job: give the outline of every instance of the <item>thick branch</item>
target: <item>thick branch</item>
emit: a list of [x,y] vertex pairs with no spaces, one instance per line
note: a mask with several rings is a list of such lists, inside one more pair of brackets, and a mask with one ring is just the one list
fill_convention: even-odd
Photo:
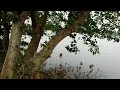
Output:
[[38,47],[39,43],[40,40],[42,35],[43,35],[44,30],[44,26],[46,22],[47,18],[48,11],[44,12],[46,13],[40,18],[42,18],[41,23],[40,23],[38,19],[39,19],[39,15],[38,17],[37,12],[33,11],[35,12],[31,12],[30,14],[32,22],[32,29],[33,33],[32,38],[27,50],[26,50],[25,54],[23,58],[24,63],[28,62],[31,58],[32,57],[33,57]]
[[23,32],[22,28],[24,24],[24,22],[27,17],[29,13],[30,12],[24,11],[20,14],[19,20],[17,22],[13,22],[12,27],[11,33],[11,37],[9,43],[9,45],[5,60],[3,66],[1,73],[1,77],[2,79],[6,79],[7,78],[12,79],[14,74],[14,69],[16,65],[19,53],[20,48],[18,47],[20,47],[20,43],[22,34],[22,30]]
[[82,11],[76,20],[70,25],[66,27],[62,30],[59,32],[61,33],[59,33],[51,39],[41,51],[34,56],[31,60],[35,65],[35,67],[32,67],[33,71],[33,72],[38,70],[41,65],[48,59],[51,54],[53,50],[59,42],[65,38],[65,37],[69,35],[73,32],[76,32],[80,26],[82,26],[85,20],[89,13],[89,11]]

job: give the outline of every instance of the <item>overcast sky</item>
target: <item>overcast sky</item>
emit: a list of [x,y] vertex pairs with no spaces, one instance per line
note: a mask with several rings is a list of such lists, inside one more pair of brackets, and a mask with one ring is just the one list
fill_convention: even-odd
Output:
[[[88,51],[88,46],[84,45],[82,41],[80,40],[78,40],[78,47],[80,50],[80,54],[79,52],[76,56],[74,53],[69,53],[65,48],[65,46],[69,44],[71,40],[69,37],[67,37],[62,41],[60,42],[54,50],[51,56],[52,57],[47,60],[48,64],[50,62],[53,64],[64,62],[66,62],[71,65],[73,66],[80,65],[78,64],[82,61],[84,65],[84,68],[87,69],[90,64],[94,64],[95,65],[94,69],[100,68],[104,73],[107,77],[105,78],[119,78],[120,80],[120,71],[119,73],[120,65],[120,54],[119,56],[120,50],[120,43],[115,43],[112,41],[108,41],[105,39],[97,39],[100,51],[100,54],[95,55],[93,56],[91,52]],[[41,38],[43,39],[41,40],[37,51],[40,51],[41,49],[40,44],[47,40],[48,42],[49,40],[49,38],[44,35],[45,36]],[[31,20],[29,19],[30,20],[26,20],[26,24],[27,23],[31,24]],[[63,55],[62,60],[59,56],[60,53],[64,54]],[[29,37],[25,40],[28,42],[30,42],[30,37]],[[65,18],[67,18],[68,13],[65,13]],[[50,31],[46,32],[50,34],[52,32]],[[98,25],[99,29],[101,26],[102,25]],[[94,15],[94,11],[92,11],[93,16]],[[105,23],[108,21],[103,22]],[[62,25],[64,26],[63,22]],[[118,30],[117,28],[116,31]]]
[[[112,41],[108,41],[105,39],[97,39],[100,50],[100,54],[95,55],[93,56],[91,52],[88,51],[88,46],[84,45],[81,40],[78,40],[78,45],[77,43],[79,50],[80,48],[80,53],[76,53],[78,54],[76,55],[73,53],[69,53],[65,48],[65,46],[69,44],[71,40],[69,37],[66,37],[65,39],[60,42],[54,50],[51,56],[52,57],[47,60],[48,63],[52,63],[53,65],[58,64],[60,64],[62,62],[66,62],[71,65],[74,66],[79,65],[81,61],[82,61],[84,65],[83,65],[86,70],[90,68],[87,67],[91,64],[94,64],[95,65],[94,69],[97,70],[99,67],[100,69],[106,77],[107,78],[115,79],[119,78],[120,80],[120,71],[119,73],[120,67],[120,43],[115,43]],[[44,36],[41,41],[40,43],[46,41],[44,40],[48,40],[48,37]],[[60,53],[63,53],[63,57],[61,59],[59,56]],[[41,50],[39,46],[37,51]],[[27,42],[31,41],[28,39],[26,39]],[[51,33],[50,31],[47,33]],[[40,44],[39,45],[40,47]]]

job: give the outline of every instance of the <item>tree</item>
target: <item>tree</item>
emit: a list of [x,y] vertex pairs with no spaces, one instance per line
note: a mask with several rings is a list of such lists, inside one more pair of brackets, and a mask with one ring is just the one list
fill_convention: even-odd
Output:
[[14,15],[15,13],[15,17],[13,18],[15,18],[12,25],[11,36],[9,43],[9,45],[5,60],[3,66],[1,73],[1,77],[4,78],[12,78],[13,76],[14,68],[18,58],[19,49],[22,33],[22,28],[24,24],[25,19],[26,19],[28,14],[30,13],[26,12],[21,12],[23,13],[19,12],[13,12]]
[[[57,46],[57,44],[67,36],[70,36],[73,40],[69,46],[68,44],[65,48],[70,52],[75,52],[79,51],[76,45],[77,41],[75,39],[76,33],[79,33],[83,35],[82,39],[86,45],[90,45],[92,47],[88,50],[94,54],[99,53],[99,47],[98,47],[96,39],[93,40],[92,37],[103,38],[101,39],[106,38],[109,40],[114,40],[115,42],[119,42],[119,31],[116,31],[116,29],[119,29],[119,12],[107,11],[96,11],[92,12],[88,11],[22,11],[20,12],[17,11],[13,12],[8,12],[10,13],[9,18],[11,18],[9,22],[13,22],[12,23],[11,35],[10,40],[4,40],[10,43],[9,44],[7,52],[1,73],[1,78],[7,78],[11,79],[14,78],[14,75],[16,71],[16,66],[19,61],[20,51],[20,45],[25,44],[21,40],[22,35],[27,34],[32,36],[31,42],[29,44],[27,50],[25,50],[25,54],[22,57],[22,64],[20,68],[20,72],[24,68],[30,68],[27,70],[29,73],[30,78],[34,73],[35,77],[33,78],[38,78],[36,74],[35,73],[39,71],[39,69],[44,62],[49,58],[52,53],[53,49]],[[42,36],[46,33],[43,32],[48,29],[51,30],[57,34],[51,38],[49,42],[45,43],[42,50],[40,52],[36,53],[37,48]],[[31,19],[32,25],[28,24],[25,24],[25,20],[28,20],[26,19]],[[3,37],[5,38],[6,37],[4,34],[7,32],[3,32]],[[64,23],[64,26],[62,26],[62,23]],[[98,27],[98,23],[99,25],[101,27]],[[2,20],[6,21],[2,18]],[[66,17],[64,16],[69,15]]]
[[[0,38],[0,67],[1,67],[4,61],[5,57],[5,56],[7,52],[9,41],[9,34],[11,27],[10,21],[12,20],[12,17],[10,12],[4,11],[0,11],[0,19],[1,17],[0,26],[1,26],[0,31],[0,36],[3,38]],[[1,72],[1,68],[0,70]]]

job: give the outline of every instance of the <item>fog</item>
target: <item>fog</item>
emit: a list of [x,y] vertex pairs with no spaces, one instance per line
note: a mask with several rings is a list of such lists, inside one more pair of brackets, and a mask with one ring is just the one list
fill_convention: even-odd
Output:
[[[120,43],[116,43],[112,41],[107,41],[107,39],[97,39],[98,45],[99,45],[100,53],[100,54],[93,55],[92,53],[88,51],[89,47],[83,44],[82,40],[80,39],[79,38],[80,35],[77,35],[77,39],[78,39],[77,45],[80,51],[76,55],[73,53],[68,52],[65,48],[65,46],[69,44],[71,40],[70,37],[67,37],[58,44],[53,51],[52,55],[51,56],[47,61],[47,63],[51,63],[53,66],[57,64],[63,63],[67,63],[72,66],[75,66],[80,64],[80,62],[84,62],[83,63],[84,70],[88,70],[89,68],[87,67],[91,64],[94,64],[95,65],[94,70],[97,70],[99,67],[102,72],[100,73],[103,73],[104,77],[102,78],[119,79],[120,79],[120,71],[119,73],[120,65],[120,58],[119,60],[120,56],[119,54],[120,52]],[[41,45],[40,47],[41,43],[42,43],[47,40],[48,42],[49,40],[50,39],[46,36],[43,36],[41,41],[40,42],[37,52],[39,52],[41,49]],[[25,40],[25,41],[30,42],[30,37],[28,36]],[[61,53],[63,54],[62,58],[59,57],[60,52]],[[48,31],[49,34],[52,32]]]

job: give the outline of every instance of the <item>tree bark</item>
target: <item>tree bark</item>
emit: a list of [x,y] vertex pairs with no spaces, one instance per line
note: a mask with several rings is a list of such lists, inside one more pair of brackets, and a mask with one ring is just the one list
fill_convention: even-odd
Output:
[[[32,73],[36,72],[41,66],[50,56],[51,55],[53,50],[61,40],[62,40],[67,36],[71,34],[73,32],[77,32],[79,27],[82,25],[83,25],[84,22],[89,13],[89,11],[82,11],[76,20],[70,25],[66,27],[62,30],[59,32],[61,33],[59,33],[50,40],[46,45],[39,53],[35,54],[33,58],[32,57],[30,61],[33,62],[34,66],[33,68],[32,66],[31,73]],[[38,78],[37,76],[36,78]]]
[[42,34],[43,35],[45,23],[46,23],[48,11],[45,11],[44,15],[40,18],[41,20],[42,18],[41,22],[39,22],[39,17],[35,11],[33,12],[30,13],[30,14],[32,22],[32,29],[33,33],[32,38],[27,50],[26,49],[25,54],[23,58],[23,62],[26,63],[32,58],[37,50]]
[[10,27],[9,29],[9,24],[5,23],[5,27],[4,25],[5,28],[3,38],[3,43],[4,51],[7,53],[9,42],[9,33]]
[[14,69],[16,65],[19,53],[20,48],[18,47],[20,47],[20,43],[22,34],[22,30],[23,32],[22,28],[24,24],[24,22],[27,17],[29,13],[30,12],[24,11],[20,14],[19,13],[19,17],[17,14],[18,20],[14,21],[13,22],[12,26],[11,35],[9,43],[9,45],[5,60],[3,66],[1,73],[1,78],[4,79],[8,79],[6,78],[11,79],[12,79],[14,75]]

